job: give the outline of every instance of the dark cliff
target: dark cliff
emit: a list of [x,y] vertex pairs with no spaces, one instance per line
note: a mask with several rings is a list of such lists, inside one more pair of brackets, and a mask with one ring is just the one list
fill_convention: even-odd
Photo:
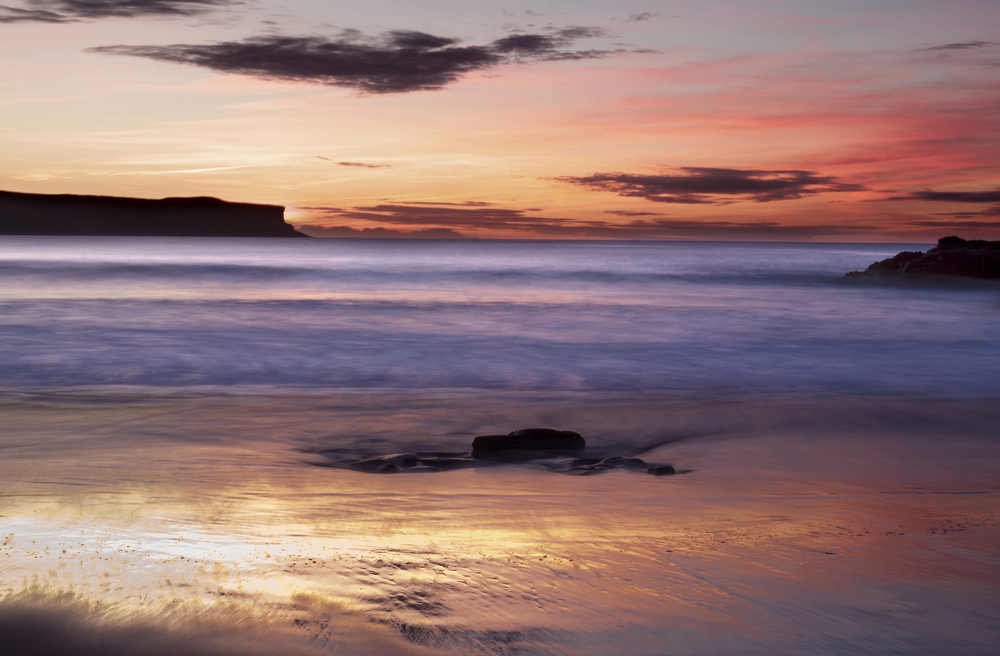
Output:
[[242,237],[306,237],[284,221],[283,206],[228,202],[209,197],[150,199],[102,196],[37,194],[0,191],[0,234],[15,235],[171,236]]
[[968,241],[955,236],[941,238],[936,247],[926,252],[902,252],[891,258],[872,264],[863,272],[850,272],[845,275],[851,277],[933,278],[953,276],[984,279],[1000,279],[1000,241],[972,240]]

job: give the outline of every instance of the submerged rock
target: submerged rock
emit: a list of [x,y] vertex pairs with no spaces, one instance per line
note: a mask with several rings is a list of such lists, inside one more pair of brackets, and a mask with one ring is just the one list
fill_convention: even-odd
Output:
[[582,436],[576,432],[542,428],[529,428],[514,431],[506,435],[487,435],[475,437],[472,446],[472,454],[474,458],[503,459],[537,458],[546,455],[562,455],[582,452],[586,448],[586,443]]
[[863,272],[855,271],[847,273],[845,277],[927,278],[948,277],[960,277],[984,279],[1000,279],[1000,241],[966,240],[950,235],[939,240],[938,245],[925,253],[905,251],[891,258],[874,263]]
[[376,458],[361,460],[344,460],[328,465],[370,473],[427,472],[436,472],[463,468],[475,465],[472,458],[468,452],[416,452],[408,453],[392,454]]
[[574,459],[568,469],[565,473],[580,475],[590,475],[612,470],[619,469],[634,471],[645,471],[648,466],[646,462],[638,458],[614,456],[602,459],[594,459],[582,458]]
[[667,465],[663,466],[656,466],[648,468],[647,473],[656,476],[660,476],[673,475],[677,473],[674,467]]

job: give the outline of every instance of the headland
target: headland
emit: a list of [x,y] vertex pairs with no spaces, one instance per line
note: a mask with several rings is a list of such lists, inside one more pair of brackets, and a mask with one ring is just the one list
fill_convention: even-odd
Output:
[[953,235],[939,239],[937,246],[924,253],[919,251],[904,251],[893,257],[872,264],[864,271],[855,271],[849,272],[844,276],[851,277],[926,278],[959,277],[985,279],[1000,279],[1000,241],[966,240]]
[[174,197],[159,199],[62,194],[55,195],[0,191],[0,234],[11,235],[131,236],[262,237],[308,237],[284,221],[284,206],[228,202],[213,197]]

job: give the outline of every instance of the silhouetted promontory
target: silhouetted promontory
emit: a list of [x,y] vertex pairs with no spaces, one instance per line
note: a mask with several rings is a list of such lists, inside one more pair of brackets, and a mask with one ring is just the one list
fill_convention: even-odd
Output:
[[0,191],[0,234],[13,235],[136,236],[263,237],[306,237],[284,221],[284,206],[229,202],[210,197],[199,197],[152,199],[64,194],[56,195]]
[[846,277],[928,278],[947,277],[962,277],[984,279],[1000,279],[1000,241],[965,240],[955,236],[940,238],[937,246],[924,253],[919,251],[914,252],[906,251],[895,256],[872,264],[864,272],[854,271],[847,273]]

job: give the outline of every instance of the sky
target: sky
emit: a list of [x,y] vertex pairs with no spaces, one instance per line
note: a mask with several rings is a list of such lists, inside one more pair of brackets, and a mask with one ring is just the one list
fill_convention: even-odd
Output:
[[331,236],[407,236],[548,239],[667,239],[871,242],[932,242],[945,234],[1000,240],[1000,3],[996,0],[684,0],[463,1],[455,0],[0,0],[0,190],[146,197],[199,196],[284,205],[288,222]]

